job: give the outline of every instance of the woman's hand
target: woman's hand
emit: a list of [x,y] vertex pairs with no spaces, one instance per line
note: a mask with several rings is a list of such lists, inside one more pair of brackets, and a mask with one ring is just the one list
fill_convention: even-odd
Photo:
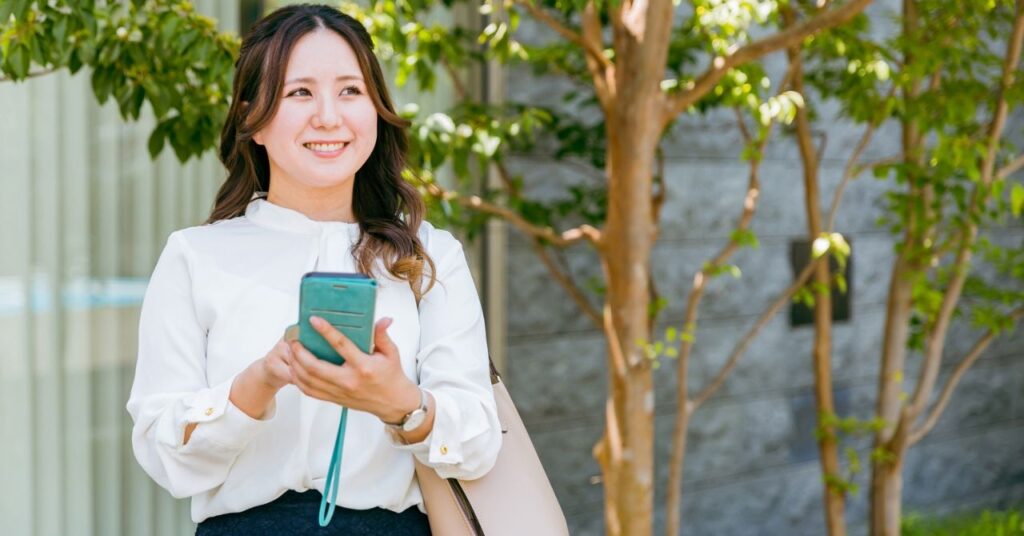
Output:
[[[263,419],[276,394],[280,389],[292,382],[292,376],[289,364],[293,359],[291,348],[283,338],[262,358],[252,363],[237,376],[232,384],[229,394],[229,400],[244,413],[253,419]],[[185,429],[183,444],[187,444],[198,423],[189,423]]]
[[420,392],[418,386],[405,376],[401,366],[399,350],[387,334],[387,328],[393,323],[391,318],[380,319],[374,326],[374,353],[367,355],[343,334],[321,318],[312,315],[310,323],[346,361],[340,366],[318,359],[297,341],[290,341],[292,359],[290,363],[292,381],[303,393],[315,398],[336,403],[349,408],[374,414],[384,422],[397,422],[420,405]]
[[286,340],[282,339],[262,358],[251,365],[254,374],[268,387],[276,391],[291,383],[292,379],[290,364],[294,359],[291,348]]

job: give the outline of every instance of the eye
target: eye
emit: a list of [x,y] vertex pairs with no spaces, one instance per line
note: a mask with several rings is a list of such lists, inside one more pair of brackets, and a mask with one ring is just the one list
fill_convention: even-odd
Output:
[[363,92],[356,86],[347,86],[341,91],[341,95],[346,95],[350,96],[359,95]]
[[288,93],[286,96],[309,96],[310,92],[305,88],[298,88]]

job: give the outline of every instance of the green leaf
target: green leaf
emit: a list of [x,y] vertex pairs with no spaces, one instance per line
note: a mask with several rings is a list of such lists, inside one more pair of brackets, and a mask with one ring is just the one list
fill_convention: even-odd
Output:
[[141,108],[145,100],[145,93],[141,86],[135,86],[127,102],[127,110],[128,114],[133,120],[137,120],[139,117],[141,112]]
[[23,19],[26,11],[30,4],[30,0],[6,0],[0,3],[0,24],[6,24],[9,18],[12,13],[19,20]]
[[1011,191],[1011,210],[1014,217],[1020,217],[1022,212],[1024,209],[1024,185],[1020,184],[1014,184]]
[[759,242],[754,232],[749,229],[744,229],[740,230],[738,229],[733,232],[730,239],[742,246],[750,247],[756,249],[759,247]]
[[142,86],[145,90],[145,94],[149,101],[153,109],[155,116],[159,119],[165,116],[170,106],[168,96],[165,90],[152,80],[142,80]]
[[153,130],[148,139],[147,146],[151,159],[156,159],[162,151],[166,136],[165,122],[159,125]]
[[54,40],[58,43],[64,43],[67,35],[67,31],[68,27],[69,19],[65,17],[62,17],[57,20],[54,26],[53,33]]
[[110,95],[112,90],[111,83],[111,78],[109,75],[109,69],[101,67],[94,68],[91,78],[91,81],[94,93],[99,103],[102,104],[106,102]]
[[43,49],[44,42],[42,38],[34,37],[27,42],[30,49],[30,62],[34,62],[38,65],[47,65],[47,56]]
[[28,47],[22,43],[16,43],[11,48],[7,60],[14,78],[17,80],[23,79],[28,74],[30,66],[30,52]]

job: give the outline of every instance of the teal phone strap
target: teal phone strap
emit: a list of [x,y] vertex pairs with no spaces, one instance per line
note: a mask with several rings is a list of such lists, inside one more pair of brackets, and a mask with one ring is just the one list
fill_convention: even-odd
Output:
[[[336,500],[338,488],[338,480],[343,452],[344,439],[348,409],[347,407],[342,407],[341,415],[335,444],[327,475],[319,513],[319,526],[326,527],[332,518],[336,507]],[[327,508],[328,501],[331,505]]]

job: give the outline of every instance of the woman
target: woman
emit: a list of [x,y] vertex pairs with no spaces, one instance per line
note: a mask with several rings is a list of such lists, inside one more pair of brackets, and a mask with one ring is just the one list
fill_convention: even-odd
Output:
[[[192,497],[191,512],[200,534],[430,534],[414,472],[413,456],[445,477],[471,479],[484,475],[493,464],[502,441],[490,381],[484,325],[480,303],[459,241],[422,220],[423,203],[415,189],[400,179],[407,147],[404,121],[395,114],[369,35],[358,22],[330,7],[303,5],[280,8],[256,24],[243,41],[234,79],[233,99],[222,134],[220,157],[229,172],[207,224],[172,233],[156,266],[142,306],[136,374],[127,407],[133,419],[133,449],[140,464],[151,477],[175,497]],[[340,367],[314,358],[300,343],[283,339],[284,328],[296,322],[300,278],[309,271],[363,272],[378,280],[373,354],[363,354],[327,323],[312,321],[346,360]],[[350,408],[336,510],[328,531],[318,530],[317,516],[342,406]]]

